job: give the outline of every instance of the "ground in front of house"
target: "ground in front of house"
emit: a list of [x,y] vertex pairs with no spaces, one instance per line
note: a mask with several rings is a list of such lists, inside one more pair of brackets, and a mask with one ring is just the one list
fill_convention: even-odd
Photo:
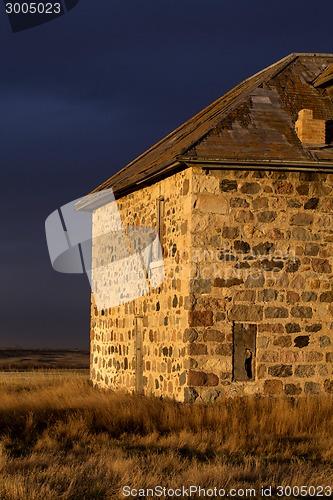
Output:
[[119,393],[93,388],[89,383],[87,370],[58,370],[17,371],[1,372],[0,387],[0,498],[11,500],[24,499],[101,499],[148,498],[154,495],[163,498],[197,498],[214,495],[218,498],[229,495],[235,498],[263,498],[264,492],[272,498],[331,496],[333,449],[332,425],[333,421],[333,400],[330,396],[299,400],[255,397],[228,399],[219,405],[186,404]]

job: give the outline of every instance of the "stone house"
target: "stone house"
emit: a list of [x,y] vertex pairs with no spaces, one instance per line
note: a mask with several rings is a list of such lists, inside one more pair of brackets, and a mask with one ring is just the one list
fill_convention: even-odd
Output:
[[[173,397],[181,401],[211,401],[224,396],[251,393],[299,395],[333,393],[333,54],[292,54],[244,81],[163,139],[92,192],[100,192],[112,187],[123,226],[153,227],[159,235],[163,251],[165,277],[162,284],[139,298],[109,308],[97,309],[92,296],[91,329],[91,378],[94,384],[104,387],[123,388],[143,394]],[[112,216],[109,203],[93,209],[93,237],[99,234]]]

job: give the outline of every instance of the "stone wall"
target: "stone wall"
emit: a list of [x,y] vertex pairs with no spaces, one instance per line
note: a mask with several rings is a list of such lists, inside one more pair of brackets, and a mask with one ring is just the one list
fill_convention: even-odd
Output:
[[[92,296],[91,327],[91,378],[93,383],[102,387],[121,388],[146,394],[175,396],[178,400],[183,400],[186,383],[186,346],[183,337],[188,325],[188,316],[186,310],[189,306],[189,276],[190,260],[187,254],[190,249],[191,169],[187,169],[155,184],[144,188],[96,210],[93,215],[93,260],[96,266],[94,279],[105,291],[116,290],[121,297],[120,282],[110,279],[108,270],[104,267],[110,259],[121,259],[128,234],[124,236],[123,228],[127,234],[127,226],[148,227],[158,230],[158,199],[164,196],[164,225],[163,246],[165,278],[161,286],[134,300],[102,309],[97,309]],[[111,231],[110,242],[102,245],[94,243]],[[134,273],[133,286],[136,287],[135,276],[140,276],[141,270],[131,269]]]
[[[98,310],[93,300],[91,330],[91,377],[94,383],[104,387],[121,388],[158,396],[164,395],[187,401],[213,401],[226,395],[260,393],[299,396],[333,391],[333,346],[332,342],[333,284],[333,174],[211,170],[196,167],[188,169],[124,197],[116,203],[123,226],[146,226],[158,229],[157,199],[164,197],[164,227],[163,246],[165,278],[161,286],[148,294],[120,305]],[[94,212],[93,238],[117,225],[113,204],[109,204]],[[94,259],[103,263],[109,253],[94,247]],[[107,273],[101,272],[100,281],[108,279]]]
[[[189,326],[186,331],[189,369],[187,379],[191,399],[210,401],[224,394],[253,393],[300,395],[333,391],[333,347],[332,342],[333,284],[332,280],[333,250],[333,174],[206,170],[199,168],[193,168],[192,190],[193,206],[191,226],[191,265]],[[256,330],[253,377],[244,381],[234,381],[233,362],[234,349],[233,330],[238,325],[246,329],[249,325]]]

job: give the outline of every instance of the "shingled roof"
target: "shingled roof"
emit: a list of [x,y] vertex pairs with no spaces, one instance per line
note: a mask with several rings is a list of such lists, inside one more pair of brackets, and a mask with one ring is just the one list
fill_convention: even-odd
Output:
[[[328,121],[333,120],[333,102],[325,88],[314,84],[322,74],[326,77],[331,72],[329,68],[333,63],[333,54],[292,54],[247,79],[218,99],[134,160],[94,190],[93,193],[112,188],[117,198],[146,184],[151,183],[175,171],[195,163],[236,168],[280,168],[322,170],[333,169],[333,143],[320,148],[310,148],[302,145],[295,131],[295,123],[300,109],[311,109],[314,113],[314,118]],[[333,141],[331,136],[328,142]]]

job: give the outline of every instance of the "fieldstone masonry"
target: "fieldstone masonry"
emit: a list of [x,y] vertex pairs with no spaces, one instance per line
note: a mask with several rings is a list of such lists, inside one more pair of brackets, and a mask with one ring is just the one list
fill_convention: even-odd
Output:
[[[117,206],[124,228],[128,226],[141,226],[154,228],[158,232],[157,202],[164,196],[163,247],[165,278],[161,286],[146,295],[112,308],[99,311],[95,306],[92,296],[91,347],[91,378],[94,383],[104,387],[121,388],[146,394],[165,395],[182,399],[187,381],[187,343],[184,339],[188,325],[190,259],[186,252],[190,252],[190,214],[191,210],[190,171],[183,171],[170,178],[128,195],[118,201]],[[108,231],[115,204],[105,206],[96,210],[93,216],[93,238]],[[93,259],[106,258],[95,253],[101,252],[103,248],[93,246]],[[102,275],[100,279],[108,279]]]
[[[333,174],[302,172],[232,170],[232,166],[221,169],[211,169],[199,164],[118,199],[118,208],[124,225],[150,226],[158,231],[157,200],[164,197],[163,246],[165,278],[161,286],[147,295],[119,306],[99,311],[92,300],[91,344],[91,377],[94,383],[104,387],[121,388],[158,396],[165,395],[184,401],[210,401],[229,395],[257,393],[297,396],[333,392],[333,347],[332,343],[333,283]],[[101,231],[111,216],[107,205],[94,212],[93,236]],[[235,332],[247,330],[255,337],[247,351],[235,351]],[[250,377],[236,381],[234,365],[243,366]]]

